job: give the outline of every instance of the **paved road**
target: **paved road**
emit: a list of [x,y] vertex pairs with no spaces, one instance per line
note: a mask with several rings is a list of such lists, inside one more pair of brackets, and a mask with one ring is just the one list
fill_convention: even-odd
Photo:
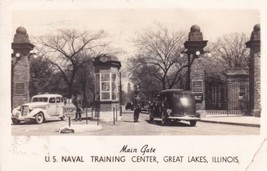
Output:
[[[217,124],[211,123],[197,122],[196,127],[191,127],[188,122],[173,122],[166,126],[161,126],[160,120],[150,123],[148,120],[148,114],[140,114],[139,122],[137,123],[133,122],[133,111],[123,112],[123,118],[118,122],[114,125],[111,123],[107,123],[101,122],[102,129],[89,131],[86,131],[73,134],[68,134],[69,135],[126,135],[256,135],[260,133],[260,128],[254,127],[250,127],[231,125]],[[23,135],[27,136],[32,135],[58,135],[63,136],[67,134],[60,134],[59,135],[58,130],[62,126],[68,125],[68,121],[58,121],[50,121],[39,125],[35,124],[25,123],[18,125],[12,125],[12,135]],[[85,126],[85,120],[79,122],[72,122],[72,124],[83,125]],[[96,125],[96,121],[89,121],[89,126]]]
[[197,122],[196,127],[191,127],[188,122],[172,122],[166,126],[161,126],[161,120],[154,121],[154,123],[149,123],[149,118],[147,114],[141,114],[138,123],[133,122],[133,112],[125,112],[122,120],[115,126],[111,125],[107,125],[103,126],[103,129],[95,132],[85,133],[88,135],[255,135],[259,134],[260,130],[259,128],[231,125],[217,124],[211,123]]

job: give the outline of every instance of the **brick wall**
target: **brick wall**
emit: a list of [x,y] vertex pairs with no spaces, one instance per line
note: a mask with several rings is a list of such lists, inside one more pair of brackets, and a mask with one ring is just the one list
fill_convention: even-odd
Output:
[[13,69],[13,81],[14,79],[13,86],[13,108],[18,106],[22,104],[30,101],[29,89],[30,71],[30,66],[28,57],[24,56],[22,56],[17,62]]
[[[227,104],[228,110],[240,110],[240,114],[244,109],[241,109],[241,108],[243,104],[241,104],[244,97],[245,100],[246,98],[246,104],[250,97],[249,96],[249,73],[247,69],[231,69],[233,70],[229,70],[227,74],[228,98],[228,106]],[[245,107],[247,108],[247,104]]]
[[250,104],[252,110],[251,113],[254,116],[260,116],[261,105],[260,98],[261,98],[260,93],[261,89],[260,88],[260,81],[261,83],[260,76],[260,62],[259,49],[257,48],[253,48],[255,49],[250,49],[250,72],[249,76],[250,84],[250,95],[252,100]]
[[254,79],[255,77],[254,86],[255,94],[254,105],[256,106],[253,106],[257,109],[260,109],[261,108],[261,104],[260,99],[261,99],[260,90],[260,82],[261,84],[260,77],[260,57],[256,56],[255,58],[254,71]]

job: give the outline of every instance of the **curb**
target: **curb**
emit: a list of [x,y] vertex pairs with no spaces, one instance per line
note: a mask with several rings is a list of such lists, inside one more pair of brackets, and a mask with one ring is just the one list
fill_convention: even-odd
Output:
[[198,121],[209,123],[223,124],[234,125],[241,126],[256,127],[260,127],[260,124],[256,124],[246,123],[235,123],[231,122],[219,121],[215,121],[201,120],[201,119]]

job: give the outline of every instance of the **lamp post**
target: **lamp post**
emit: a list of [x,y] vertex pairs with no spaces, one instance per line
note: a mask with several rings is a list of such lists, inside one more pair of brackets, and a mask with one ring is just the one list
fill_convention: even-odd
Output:
[[35,58],[37,57],[37,54],[35,50],[31,50],[28,54],[24,54],[19,52],[17,52],[14,54],[12,54],[12,67],[15,67],[18,61],[21,60],[22,57],[24,56],[30,58],[32,57]]
[[188,37],[188,42],[187,40],[184,44],[185,49],[182,53],[181,56],[182,58],[183,54],[186,54],[188,58],[188,63],[187,68],[188,66],[186,81],[186,85],[185,89],[187,90],[191,90],[191,86],[190,85],[191,81],[190,77],[191,73],[191,67],[196,57],[197,59],[200,55],[205,53],[208,52],[203,50],[205,46],[206,46],[208,41],[207,40],[203,40],[203,36],[199,26],[197,25],[193,25],[190,29],[190,31]]

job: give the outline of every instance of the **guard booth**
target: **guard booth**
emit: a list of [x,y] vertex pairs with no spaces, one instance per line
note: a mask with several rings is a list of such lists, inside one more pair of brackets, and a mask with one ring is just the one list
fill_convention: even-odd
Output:
[[102,55],[97,57],[93,63],[95,68],[95,105],[94,103],[95,111],[95,117],[99,117],[102,120],[112,121],[114,118],[114,114],[116,114],[116,119],[118,119],[120,111],[120,75],[119,71],[121,67],[121,63],[119,61],[115,56]]

